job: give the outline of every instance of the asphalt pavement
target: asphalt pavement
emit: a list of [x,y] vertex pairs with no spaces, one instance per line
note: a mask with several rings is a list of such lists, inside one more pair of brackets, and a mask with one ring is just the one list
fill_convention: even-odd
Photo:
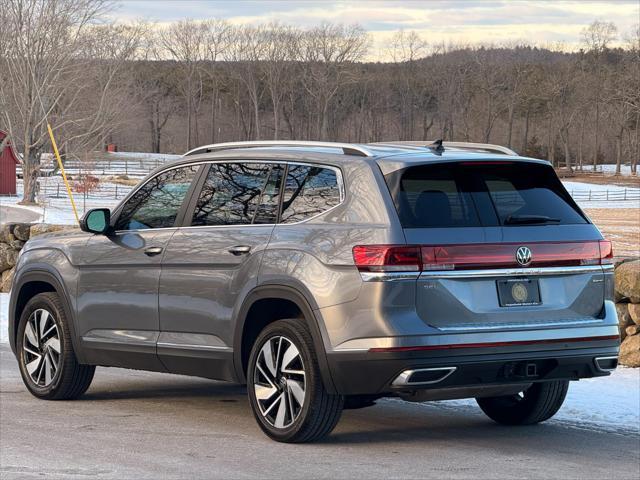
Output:
[[31,396],[23,386],[15,359],[5,343],[0,346],[0,478],[93,478],[97,479],[170,478],[367,478],[474,478],[556,478],[569,479],[640,478],[640,440],[637,435],[564,425],[557,422],[528,427],[503,427],[492,423],[475,408],[450,406],[446,403],[411,404],[395,400],[385,400],[370,408],[346,411],[333,434],[320,443],[301,445],[278,444],[266,438],[254,421],[243,387],[188,377],[98,367],[93,384],[85,396],[75,401],[40,401]]

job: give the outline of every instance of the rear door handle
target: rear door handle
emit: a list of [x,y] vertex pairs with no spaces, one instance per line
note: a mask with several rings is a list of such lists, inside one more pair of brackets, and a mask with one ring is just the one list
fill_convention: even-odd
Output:
[[151,247],[147,249],[143,252],[148,256],[155,256],[161,253],[162,253],[163,249],[162,247]]
[[238,256],[248,254],[251,250],[251,246],[241,245],[237,246],[235,246],[228,249],[229,253],[234,254],[232,255]]

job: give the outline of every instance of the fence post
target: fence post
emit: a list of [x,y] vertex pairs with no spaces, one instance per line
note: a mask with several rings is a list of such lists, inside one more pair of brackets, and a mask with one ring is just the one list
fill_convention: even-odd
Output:
[[60,184],[58,183],[57,185],[56,198],[60,198],[59,195]]
[[591,192],[593,191],[589,190],[588,200],[591,201]]
[[624,200],[627,200],[627,188],[625,188],[624,191]]
[[116,182],[115,187],[115,200],[119,199],[118,198],[118,185]]
[[608,202],[609,198],[609,191],[607,188],[606,193],[606,199]]

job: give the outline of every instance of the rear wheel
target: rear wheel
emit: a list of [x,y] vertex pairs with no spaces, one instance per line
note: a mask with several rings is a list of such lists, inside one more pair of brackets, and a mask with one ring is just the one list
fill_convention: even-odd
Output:
[[308,442],[317,440],[329,434],[338,422],[343,408],[344,398],[339,395],[331,395],[324,388],[311,336],[305,325],[298,319],[280,320],[269,325],[261,332],[253,346],[249,362],[247,377],[247,389],[254,415],[259,425],[268,436],[277,441],[293,443]]
[[74,352],[67,318],[58,295],[51,292],[37,294],[26,305],[21,316],[17,332],[17,349],[20,371],[24,382],[29,391],[38,398],[53,400],[77,398],[87,390],[93,378],[95,367],[79,364]]
[[499,423],[507,425],[529,425],[545,421],[555,415],[562,405],[568,390],[569,381],[537,382],[520,394],[497,397],[477,398],[476,401],[484,413],[493,420]]

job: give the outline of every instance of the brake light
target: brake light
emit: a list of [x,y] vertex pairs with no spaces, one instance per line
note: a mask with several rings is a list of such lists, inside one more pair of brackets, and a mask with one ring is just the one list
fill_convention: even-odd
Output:
[[608,240],[602,240],[599,242],[600,254],[600,264],[613,264],[613,253],[612,242]]
[[[613,257],[611,242],[607,240],[599,241],[573,242],[504,243],[488,244],[440,245],[361,245],[353,248],[354,261],[359,270],[374,272],[397,271],[410,271],[457,270],[491,268],[508,268],[599,265],[612,263]],[[530,263],[519,263],[516,257],[516,251],[522,246],[526,246],[531,254]]]
[[355,264],[360,271],[384,272],[385,271],[420,271],[422,267],[420,252],[420,247],[416,246],[394,245],[362,245],[353,247],[353,255]]

